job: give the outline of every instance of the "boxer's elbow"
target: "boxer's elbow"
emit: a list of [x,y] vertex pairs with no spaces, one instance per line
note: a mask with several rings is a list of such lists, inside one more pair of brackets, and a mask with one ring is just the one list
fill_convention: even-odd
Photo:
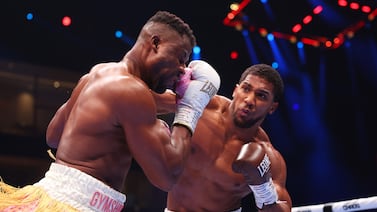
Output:
[[155,178],[151,179],[150,180],[153,185],[166,192],[170,191],[174,185],[178,182],[178,180],[182,173],[183,169],[183,167],[179,166],[181,167],[174,167],[176,168],[167,172],[166,172],[158,177],[153,177]]
[[174,184],[170,182],[166,181],[164,182],[157,182],[153,183],[152,181],[152,184],[161,190],[167,192],[171,190]]
[[63,130],[59,130],[59,133],[57,133],[57,130],[52,129],[54,128],[49,127],[46,132],[46,144],[51,148],[57,149],[55,148],[57,148],[61,138],[61,131]]
[[46,144],[51,148],[52,148],[56,149],[59,143],[60,137],[60,135],[58,139],[55,135],[54,137],[55,134],[50,131],[52,130],[47,130],[46,135]]
[[46,143],[50,148],[57,149],[59,142],[59,140],[48,140],[47,138]]
[[166,192],[170,191],[173,186],[174,185],[176,181],[168,180],[150,180],[153,185],[161,190]]

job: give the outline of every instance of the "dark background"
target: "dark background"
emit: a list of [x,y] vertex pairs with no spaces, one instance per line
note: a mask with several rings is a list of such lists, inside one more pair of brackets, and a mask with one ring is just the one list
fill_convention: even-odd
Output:
[[[242,71],[248,66],[254,63],[264,63],[271,64],[277,60],[286,86],[285,97],[276,113],[267,118],[263,126],[269,134],[273,143],[286,159],[288,170],[287,187],[292,197],[294,206],[317,204],[373,196],[377,195],[377,138],[376,134],[377,60],[377,28],[375,20],[368,20],[367,14],[344,7],[338,7],[335,0],[317,1],[272,0],[268,2],[269,14],[260,1],[250,1],[238,18],[248,36],[233,27],[224,25],[223,21],[229,11],[230,1],[175,1],[171,0],[107,1],[66,1],[8,0],[2,2],[0,9],[0,59],[46,67],[53,76],[55,68],[67,70],[66,74],[85,74],[95,63],[120,60],[130,48],[140,29],[147,19],[158,10],[166,10],[174,13],[190,24],[196,35],[198,44],[201,48],[201,58],[206,60],[216,68],[222,77],[220,94],[230,97],[233,89]],[[48,163],[40,163],[40,159],[49,162],[45,152],[44,136],[44,132],[26,136],[15,134],[4,134],[0,140],[3,157],[20,156],[0,163],[0,175],[17,186],[34,182],[42,176]],[[323,37],[330,40],[344,30],[350,30],[354,36],[345,36],[344,42],[338,48],[326,48],[322,43],[317,47],[310,45],[304,45],[301,58],[295,44],[286,39],[275,37],[277,48],[273,47],[257,29],[263,28],[270,32],[292,35],[291,29],[294,24],[302,22],[302,18],[311,12],[315,5],[322,5],[324,9],[320,15],[313,17],[313,21],[295,36],[299,39],[303,37],[322,41]],[[165,204],[165,194],[152,187],[135,164],[134,171],[129,178],[133,183],[127,187],[127,198],[129,210],[144,211],[163,208]],[[362,5],[369,5],[373,11],[377,8],[377,2],[373,0],[353,1]],[[72,16],[72,25],[66,28],[61,25],[61,18],[66,15]],[[131,43],[114,37],[114,31],[120,28]],[[231,51],[238,51],[239,58],[233,61],[229,56]],[[25,16],[29,11],[35,15],[33,21],[26,21]],[[27,174],[41,166],[41,171],[33,175]],[[353,28],[356,23],[364,23],[361,28]],[[16,172],[11,169],[14,165],[22,168]],[[280,53],[280,58],[276,58],[275,51]],[[27,155],[28,161],[22,160]]]

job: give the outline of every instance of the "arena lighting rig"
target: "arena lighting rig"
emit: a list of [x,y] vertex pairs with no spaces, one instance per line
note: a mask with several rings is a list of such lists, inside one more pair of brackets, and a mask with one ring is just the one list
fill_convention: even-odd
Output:
[[[277,38],[288,40],[292,43],[300,42],[306,45],[331,49],[335,49],[342,45],[346,39],[351,39],[360,30],[367,27],[376,19],[377,13],[377,1],[367,0],[355,0],[351,1],[345,0],[332,0],[327,3],[323,0],[290,1],[283,1],[263,0],[255,1],[247,0],[243,0],[239,3],[234,3],[230,5],[230,11],[222,21],[225,26],[234,27],[237,31],[248,30],[253,33],[259,33],[260,36],[265,37],[270,34]],[[308,3],[305,6],[304,2]]]

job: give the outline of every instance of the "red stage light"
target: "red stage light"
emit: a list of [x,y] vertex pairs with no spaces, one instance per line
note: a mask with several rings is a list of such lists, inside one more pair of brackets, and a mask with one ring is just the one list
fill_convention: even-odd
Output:
[[311,22],[312,20],[312,16],[310,15],[306,15],[308,16],[304,17],[303,22],[305,24],[307,24]]
[[319,5],[320,6],[316,6],[313,10],[313,14],[317,15],[318,14],[322,12],[323,8],[323,7]]
[[360,5],[357,3],[353,2],[351,3],[350,4],[350,8],[356,10],[360,8]]
[[238,58],[238,56],[239,56],[237,51],[232,51],[230,54],[230,58],[234,60]]
[[295,33],[299,32],[302,28],[301,24],[296,24],[292,29],[293,32]]
[[66,16],[62,18],[62,25],[65,26],[70,26],[71,24],[71,18],[68,16]]

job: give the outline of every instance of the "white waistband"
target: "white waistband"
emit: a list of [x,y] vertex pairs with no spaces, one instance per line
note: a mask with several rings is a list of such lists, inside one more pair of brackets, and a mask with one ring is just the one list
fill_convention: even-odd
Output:
[[79,170],[56,163],[52,163],[48,171],[46,172],[45,177],[35,184],[34,185],[43,187],[52,198],[70,205],[75,208],[81,211],[110,212],[120,212],[122,209],[126,200],[126,196],[93,177]]

